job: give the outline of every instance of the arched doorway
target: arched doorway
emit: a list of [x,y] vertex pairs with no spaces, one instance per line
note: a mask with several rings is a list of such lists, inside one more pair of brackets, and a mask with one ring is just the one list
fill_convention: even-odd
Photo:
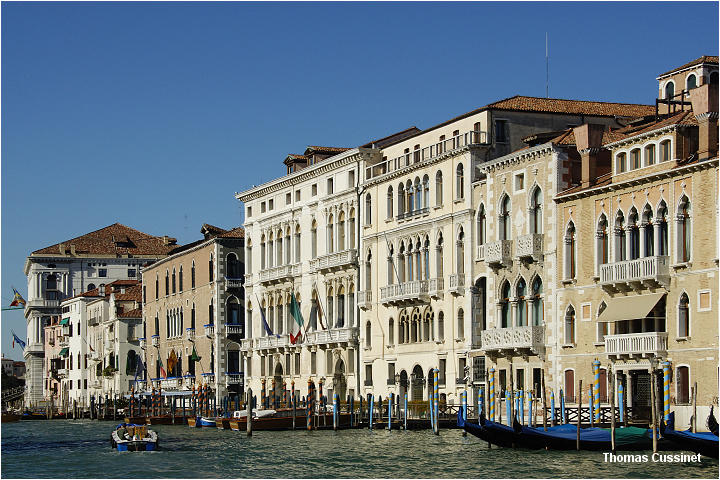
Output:
[[347,382],[345,374],[345,367],[344,363],[342,359],[338,359],[335,365],[333,379],[333,383],[334,393],[336,393],[341,402],[346,397],[347,387]]
[[283,386],[283,370],[282,365],[279,361],[278,363],[276,363],[274,375],[273,379],[274,383],[273,399],[273,406],[280,406],[282,398]]
[[423,401],[423,373],[422,368],[417,364],[413,369],[411,377],[411,395],[412,401]]
[[406,393],[407,393],[408,381],[408,375],[406,371],[402,370],[400,373],[400,378],[399,393],[401,401],[402,402]]

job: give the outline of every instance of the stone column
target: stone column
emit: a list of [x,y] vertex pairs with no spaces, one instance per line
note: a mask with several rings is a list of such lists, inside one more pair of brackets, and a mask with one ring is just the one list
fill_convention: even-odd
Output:
[[648,223],[642,223],[638,229],[638,233],[640,237],[639,240],[639,258],[646,257],[648,256],[648,252],[646,242],[646,228],[648,228]]
[[508,326],[512,327],[519,326],[518,309],[518,307],[519,299],[513,297],[510,301],[511,311],[511,316],[510,320],[512,324]]

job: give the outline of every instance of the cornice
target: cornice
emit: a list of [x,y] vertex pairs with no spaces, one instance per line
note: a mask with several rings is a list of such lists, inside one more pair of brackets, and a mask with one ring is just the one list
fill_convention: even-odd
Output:
[[609,149],[616,147],[621,147],[627,145],[636,143],[650,137],[663,134],[671,131],[675,129],[680,125],[676,123],[643,133],[624,138],[616,141],[605,144],[602,148]]
[[529,159],[531,160],[550,153],[554,153],[558,149],[551,143],[546,143],[544,144],[538,145],[522,151],[509,154],[491,161],[477,165],[481,172],[488,174],[495,171],[510,165],[516,164]]

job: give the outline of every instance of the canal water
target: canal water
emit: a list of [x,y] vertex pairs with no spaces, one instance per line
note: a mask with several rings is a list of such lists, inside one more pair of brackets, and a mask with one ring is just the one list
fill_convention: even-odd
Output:
[[427,431],[346,430],[338,431],[255,432],[250,439],[243,433],[213,429],[192,429],[186,426],[152,426],[159,434],[160,450],[155,452],[118,452],[110,449],[110,433],[115,423],[84,420],[55,420],[51,421],[25,421],[3,424],[0,429],[2,478],[197,478],[220,477],[299,478],[614,478],[622,477],[665,478],[718,478],[718,461],[705,458],[699,463],[604,463],[602,452],[580,452],[534,451],[491,448],[471,434],[464,438],[461,430],[443,430],[438,437]]

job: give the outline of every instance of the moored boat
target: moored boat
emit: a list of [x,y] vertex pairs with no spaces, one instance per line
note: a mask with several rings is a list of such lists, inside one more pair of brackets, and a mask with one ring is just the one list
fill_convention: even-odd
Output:
[[[689,450],[702,455],[714,458],[718,458],[718,453],[719,443],[717,433],[709,432],[699,432],[693,433],[690,429],[683,431],[674,430],[674,411],[670,416],[667,426],[663,429],[662,434],[665,438],[674,443],[678,449],[685,450]],[[714,417],[711,410],[710,418],[714,421]],[[709,418],[708,423],[712,424]]]
[[119,451],[152,451],[157,449],[158,439],[156,432],[148,429],[146,425],[127,424],[123,423],[117,426],[111,435],[111,445]]

